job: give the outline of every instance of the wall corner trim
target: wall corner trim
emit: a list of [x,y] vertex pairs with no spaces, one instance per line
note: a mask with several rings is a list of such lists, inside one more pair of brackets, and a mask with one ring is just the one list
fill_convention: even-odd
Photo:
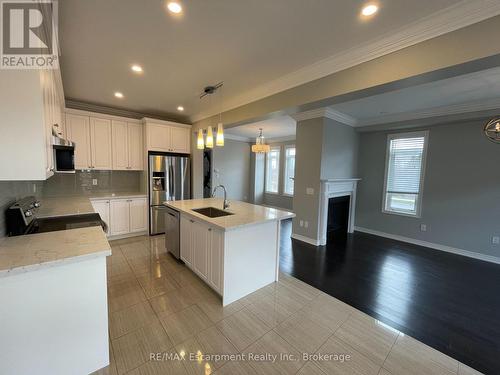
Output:
[[302,121],[310,119],[317,118],[325,117],[350,126],[356,126],[358,123],[357,119],[351,116],[341,112],[328,107],[321,108],[298,113],[291,115],[291,117],[297,121]]
[[467,250],[456,248],[445,245],[415,239],[407,237],[383,232],[366,228],[355,226],[354,230],[360,232],[379,236],[400,241],[442,251],[476,259],[493,263],[500,264],[500,258],[488,255],[478,253]]
[[314,246],[319,246],[321,241],[314,239],[304,236],[298,234],[292,233],[291,236],[291,238],[304,242],[310,244]]

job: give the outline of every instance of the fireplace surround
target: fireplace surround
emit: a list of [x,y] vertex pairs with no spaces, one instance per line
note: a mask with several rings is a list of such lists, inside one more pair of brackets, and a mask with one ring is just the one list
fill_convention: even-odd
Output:
[[354,230],[356,197],[357,184],[360,179],[356,178],[352,179],[329,179],[321,180],[320,201],[319,234],[319,245],[326,245],[327,239],[328,212],[329,200],[331,198],[338,197],[349,196],[350,205],[349,206],[348,233],[352,233]]

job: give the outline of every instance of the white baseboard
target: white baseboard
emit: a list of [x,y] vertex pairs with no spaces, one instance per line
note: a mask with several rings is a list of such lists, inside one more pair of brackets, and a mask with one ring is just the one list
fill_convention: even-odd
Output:
[[304,236],[292,233],[291,236],[291,237],[295,239],[315,246],[319,246],[320,245],[320,241]]
[[110,236],[107,237],[107,240],[110,241],[121,239],[123,239],[133,237],[148,235],[148,232],[146,231],[142,231],[144,232],[137,232],[120,235]]
[[500,258],[488,255],[473,252],[466,250],[429,242],[392,234],[370,229],[355,226],[355,231],[366,233],[392,239],[417,245],[451,253],[468,257],[493,263],[500,264]]

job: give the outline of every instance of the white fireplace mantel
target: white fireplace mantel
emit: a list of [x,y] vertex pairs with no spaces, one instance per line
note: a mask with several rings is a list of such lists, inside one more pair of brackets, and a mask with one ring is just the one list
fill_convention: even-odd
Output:
[[357,185],[359,178],[347,178],[345,179],[325,179],[321,180],[320,201],[319,234],[319,239],[320,245],[326,245],[327,239],[328,206],[328,200],[333,197],[350,196],[350,201],[348,225],[348,232],[351,233],[354,231],[356,195]]

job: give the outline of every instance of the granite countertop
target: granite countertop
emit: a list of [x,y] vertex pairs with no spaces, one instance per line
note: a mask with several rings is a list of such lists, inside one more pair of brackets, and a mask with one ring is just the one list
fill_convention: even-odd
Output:
[[100,227],[90,227],[20,236],[4,238],[0,241],[0,278],[20,273],[32,271],[44,267],[51,267],[62,264],[75,262],[98,257],[111,255],[111,249],[104,233]]
[[251,204],[239,201],[230,201],[230,206],[226,211],[234,214],[215,218],[208,217],[191,210],[196,208],[211,207],[222,209],[223,200],[216,198],[209,198],[207,199],[199,199],[175,201],[170,201],[164,202],[164,205],[207,223],[224,231],[234,230],[246,226],[255,225],[270,221],[278,221],[289,218],[295,217],[295,214],[291,212],[263,206]]
[[101,200],[108,199],[116,199],[120,198],[123,199],[136,198],[140,198],[147,197],[148,193],[144,192],[131,191],[127,192],[117,192],[97,193],[93,193],[87,197],[90,199],[97,200],[103,199]]
[[[0,239],[0,277],[6,276],[38,269],[42,267],[50,267],[61,264],[79,261],[85,259],[111,255],[111,248],[101,227],[82,228],[26,235]],[[35,215],[39,218],[66,216],[70,215],[94,213],[90,199],[101,199],[147,197],[147,193],[139,192],[120,192],[116,193],[99,193],[87,196],[55,197],[41,197],[41,207],[36,210]]]

